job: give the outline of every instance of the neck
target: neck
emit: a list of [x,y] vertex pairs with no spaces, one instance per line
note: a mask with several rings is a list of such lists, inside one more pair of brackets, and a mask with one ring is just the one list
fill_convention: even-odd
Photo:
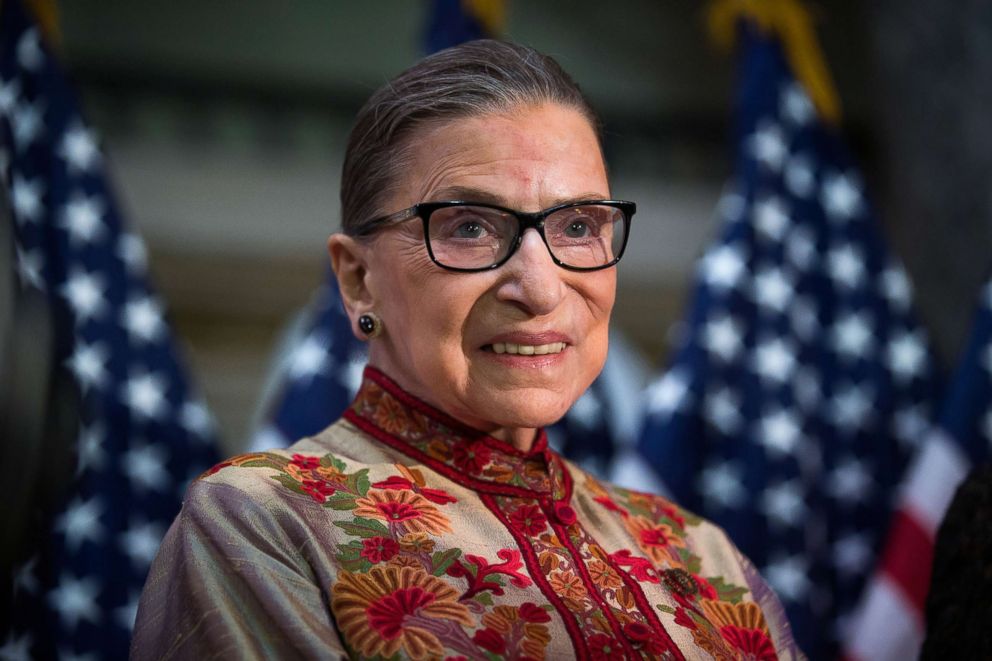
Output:
[[533,428],[499,428],[489,432],[489,435],[510,444],[522,452],[529,452],[533,446],[538,434],[538,430]]

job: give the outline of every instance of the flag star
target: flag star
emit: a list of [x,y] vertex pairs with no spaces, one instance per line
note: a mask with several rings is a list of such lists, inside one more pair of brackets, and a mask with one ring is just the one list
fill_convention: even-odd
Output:
[[827,265],[830,276],[839,283],[853,289],[859,287],[864,277],[865,266],[862,254],[850,244],[831,249],[827,257]]
[[5,116],[9,117],[14,109],[17,106],[20,99],[21,89],[20,83],[15,77],[8,81],[0,79],[0,116]]
[[357,351],[351,355],[345,368],[340,371],[340,384],[347,389],[352,398],[356,394],[362,382],[364,371],[367,361],[367,357],[364,351]]
[[65,131],[58,149],[58,154],[67,164],[70,170],[77,173],[90,171],[99,161],[99,153],[93,133],[80,124],[78,124]]
[[582,429],[591,430],[596,428],[602,420],[603,408],[599,400],[590,388],[576,401],[567,413],[568,420],[576,422]]
[[128,631],[133,630],[139,603],[140,594],[136,592],[129,597],[128,602],[114,611],[114,619],[120,627]]
[[841,430],[851,433],[863,427],[872,411],[873,396],[870,388],[850,385],[840,389],[830,402],[834,424]]
[[91,274],[73,269],[61,290],[62,295],[66,298],[76,317],[77,323],[82,323],[89,319],[98,317],[104,311],[106,304],[104,297],[104,286],[102,277],[97,274]]
[[753,218],[757,231],[763,236],[773,241],[778,241],[783,238],[790,223],[789,212],[781,198],[773,196],[769,196],[756,201],[753,208]]
[[724,508],[729,509],[739,508],[746,496],[746,492],[743,486],[743,472],[739,467],[728,462],[707,467],[702,471],[700,479],[701,493],[706,501],[714,501]]
[[143,271],[147,264],[147,251],[143,240],[137,235],[130,233],[122,233],[119,238],[116,253],[132,273]]
[[895,412],[893,426],[897,438],[909,447],[915,447],[919,445],[930,426],[928,414],[923,405],[916,405],[903,408]]
[[202,402],[194,400],[189,400],[184,403],[180,411],[179,416],[180,423],[184,428],[200,437],[201,439],[205,439],[210,436],[214,428],[215,423],[207,408]]
[[29,594],[35,594],[39,587],[39,582],[35,574],[35,570],[37,566],[37,556],[33,556],[13,572],[13,582],[15,595],[18,591],[23,591]]
[[31,28],[22,34],[17,44],[17,61],[23,68],[32,71],[36,70],[42,65],[44,58],[40,44],[38,28]]
[[22,103],[14,109],[11,124],[15,145],[18,151],[23,151],[34,141],[39,137],[43,129],[41,111],[37,104]]
[[139,375],[132,375],[125,383],[123,387],[123,399],[126,405],[138,416],[148,419],[159,419],[165,414],[168,404],[165,398],[165,393],[167,385],[165,380],[160,374],[143,374]]
[[862,203],[860,188],[857,179],[854,175],[833,173],[825,176],[821,189],[821,201],[827,215],[831,220],[840,221],[846,221],[851,219],[860,211]]
[[802,198],[806,198],[813,192],[815,185],[813,167],[808,157],[804,155],[794,155],[786,163],[784,169],[784,178],[786,186],[793,195]]
[[816,264],[817,252],[815,238],[811,230],[802,226],[797,226],[792,231],[786,243],[786,255],[790,263],[798,270],[804,272],[808,271]]
[[745,271],[745,264],[744,259],[739,250],[731,246],[723,245],[709,251],[702,260],[702,274],[707,283],[714,288],[724,290],[732,289],[738,284]]
[[765,567],[764,571],[762,572],[777,594],[788,602],[798,602],[806,596],[811,586],[808,574],[809,569],[806,560],[801,556],[793,556],[786,558],[780,558]]
[[84,393],[94,389],[99,389],[105,384],[108,375],[106,368],[109,358],[109,352],[105,345],[101,343],[87,344],[81,340],[76,346],[72,355],[66,362],[67,366],[74,374],[77,382]]
[[867,570],[872,558],[871,544],[864,534],[855,533],[844,536],[834,543],[833,550],[834,565],[840,573],[848,577],[860,576]]
[[23,251],[18,244],[16,248],[17,268],[19,277],[23,286],[31,286],[43,291],[45,290],[45,284],[42,272],[44,266],[42,254],[38,250]]
[[11,629],[6,640],[0,650],[0,659],[7,661],[31,661],[34,657],[31,652],[33,641],[30,633],[26,631],[18,635],[13,629]]
[[822,394],[820,380],[816,370],[809,366],[805,366],[797,369],[792,381],[795,400],[802,410],[811,411],[820,403]]
[[780,383],[786,382],[793,372],[796,365],[796,359],[794,349],[784,340],[780,338],[773,338],[764,341],[755,348],[753,357],[754,368],[760,377]]
[[83,429],[78,445],[78,458],[77,475],[90,468],[99,469],[103,467],[106,457],[103,447],[105,432],[104,427],[97,422]]
[[789,307],[790,309],[789,316],[792,327],[797,337],[803,340],[809,340],[816,336],[820,329],[820,324],[818,315],[813,300],[805,297],[796,297]]
[[908,381],[922,374],[926,368],[927,360],[927,350],[919,332],[905,331],[898,337],[892,340],[888,346],[888,365],[897,381]]
[[758,441],[768,450],[770,454],[778,458],[794,453],[800,441],[800,424],[795,414],[785,409],[780,409],[772,413],[766,414],[759,422],[759,436]]
[[868,497],[873,488],[873,482],[866,465],[853,456],[846,459],[829,474],[827,488],[830,494],[837,500],[850,504],[867,502]]
[[788,153],[788,149],[783,132],[780,127],[771,122],[763,122],[749,139],[748,144],[751,155],[771,170],[778,171],[782,166],[784,160]]
[[728,362],[738,355],[742,347],[742,330],[739,324],[729,315],[724,315],[715,319],[709,320],[704,327],[701,339],[702,345],[710,352],[717,355],[723,360]]
[[753,289],[756,302],[760,307],[769,309],[780,313],[784,311],[791,301],[794,290],[792,282],[780,268],[767,268],[758,273],[754,278]]
[[803,490],[798,480],[789,480],[767,488],[762,496],[760,505],[765,516],[773,526],[781,526],[794,527],[801,522],[806,513],[807,508],[804,499]]
[[736,192],[724,192],[718,201],[717,206],[717,215],[722,218],[727,222],[735,222],[741,219],[747,206],[747,201],[743,196]]
[[308,384],[316,375],[323,373],[328,369],[330,340],[323,332],[312,332],[297,346],[291,352],[286,360],[288,379]]
[[67,574],[63,574],[57,588],[49,594],[49,606],[59,614],[64,627],[74,632],[80,620],[85,620],[95,624],[99,623],[103,617],[97,598],[100,592],[99,584],[95,578],[90,577],[78,579]]
[[149,522],[138,523],[132,522],[130,526],[120,535],[119,542],[121,548],[130,559],[136,568],[142,571],[146,570],[156,555],[165,531],[161,525]]
[[283,448],[293,443],[275,428],[271,426],[267,426],[255,432],[249,445],[250,451],[257,451],[259,452],[274,448]]
[[42,198],[44,193],[43,182],[39,179],[28,181],[16,173],[13,178],[11,195],[13,211],[17,220],[22,224],[38,221],[43,213]]
[[912,296],[912,287],[910,282],[903,269],[891,266],[883,271],[879,278],[880,288],[881,293],[891,304],[900,309],[905,310],[909,308]]
[[60,226],[68,231],[71,246],[81,243],[91,243],[98,239],[107,232],[103,222],[103,215],[106,209],[102,200],[96,196],[86,197],[80,194],[75,194],[66,204],[63,210]]
[[734,435],[740,428],[743,421],[740,411],[741,403],[740,398],[728,388],[723,389],[707,395],[704,407],[704,413],[708,421],[721,432],[726,435]]
[[149,343],[156,342],[165,336],[166,329],[163,317],[163,308],[160,302],[153,297],[147,295],[142,298],[133,299],[126,304],[122,313],[122,325],[133,340]]
[[797,125],[805,125],[813,119],[815,114],[815,109],[807,94],[798,83],[793,82],[783,88],[780,95],[780,112],[792,122]]
[[865,358],[873,348],[873,338],[870,318],[866,314],[856,313],[847,313],[836,321],[832,329],[832,342],[835,352],[843,358],[855,360],[861,358]]
[[122,471],[135,486],[142,490],[165,491],[170,480],[170,476],[166,466],[167,461],[166,450],[162,444],[147,444],[140,447],[131,448],[122,457]]
[[67,548],[74,553],[85,541],[98,542],[102,540],[104,532],[100,519],[105,509],[97,496],[85,501],[77,495],[62,514],[57,517],[54,527],[56,531],[64,534]]
[[648,411],[652,414],[667,416],[678,410],[687,402],[689,395],[689,380],[684,371],[676,368],[669,371],[662,377],[649,386],[646,393]]

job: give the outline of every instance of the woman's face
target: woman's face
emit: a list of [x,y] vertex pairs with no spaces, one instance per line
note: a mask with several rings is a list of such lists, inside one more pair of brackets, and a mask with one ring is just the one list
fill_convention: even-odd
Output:
[[[366,254],[367,283],[372,309],[382,319],[385,333],[371,342],[370,362],[392,377],[406,390],[469,425],[526,446],[533,438],[533,428],[557,421],[600,373],[608,348],[608,323],[615,296],[616,269],[573,273],[554,264],[538,232],[528,229],[517,252],[503,266],[488,272],[460,273],[445,270],[431,262],[424,245],[422,224],[415,220],[381,231]],[[507,114],[493,114],[454,120],[415,135],[411,164],[384,205],[389,213],[426,201],[465,200],[491,203],[530,213],[569,201],[609,198],[610,192],[597,139],[588,121],[574,109],[548,104],[524,107]],[[527,355],[493,352],[494,342],[551,348],[552,354]]]

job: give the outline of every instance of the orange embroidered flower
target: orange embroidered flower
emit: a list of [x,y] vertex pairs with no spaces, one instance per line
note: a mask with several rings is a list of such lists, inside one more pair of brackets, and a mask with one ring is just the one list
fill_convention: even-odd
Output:
[[603,589],[614,589],[620,587],[623,583],[621,577],[606,563],[598,559],[592,559],[588,565],[588,571],[593,582],[599,587]]
[[482,621],[483,625],[502,634],[509,634],[513,627],[513,625],[519,618],[519,614],[516,608],[506,605],[498,605],[490,612],[483,616]]
[[578,601],[586,597],[587,593],[586,589],[582,582],[581,578],[572,572],[566,572],[558,571],[551,574],[549,582],[553,590],[564,598]]
[[449,519],[427,500],[420,495],[409,491],[384,490],[370,489],[365,497],[356,500],[357,507],[353,511],[354,516],[377,519],[396,526],[401,533],[418,532],[436,535],[451,531]]
[[331,606],[337,624],[348,644],[362,657],[381,655],[387,657],[394,655],[402,648],[403,654],[415,660],[443,654],[443,646],[431,629],[435,628],[432,620],[449,620],[467,627],[475,626],[474,618],[466,607],[458,602],[459,592],[440,579],[428,574],[421,568],[386,566],[375,566],[366,574],[341,573],[332,589]]
[[777,658],[764,616],[758,605],[752,602],[733,603],[704,599],[701,603],[705,615],[717,628],[725,641],[735,648],[746,653],[751,658],[766,660]]
[[668,525],[656,523],[642,516],[635,516],[624,520],[628,530],[632,533],[640,548],[644,552],[656,563],[664,563],[677,557],[670,553],[670,548],[675,546],[684,547],[685,543]]
[[413,421],[406,408],[397,400],[392,397],[383,396],[374,411],[374,421],[377,426],[389,433],[402,436],[408,431]]
[[429,538],[425,532],[417,532],[415,533],[409,533],[403,536],[399,541],[400,548],[405,551],[412,553],[432,553],[435,547],[435,541]]

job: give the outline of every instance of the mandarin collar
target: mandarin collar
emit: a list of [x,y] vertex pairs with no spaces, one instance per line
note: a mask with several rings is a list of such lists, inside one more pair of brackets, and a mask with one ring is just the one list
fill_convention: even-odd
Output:
[[526,452],[462,423],[401,389],[393,380],[374,367],[367,366],[363,374],[363,381],[354,401],[344,415],[346,419],[374,438],[456,482],[480,492],[542,499],[569,500],[571,493],[571,479],[561,457],[549,448],[545,430],[540,430],[532,448]]

